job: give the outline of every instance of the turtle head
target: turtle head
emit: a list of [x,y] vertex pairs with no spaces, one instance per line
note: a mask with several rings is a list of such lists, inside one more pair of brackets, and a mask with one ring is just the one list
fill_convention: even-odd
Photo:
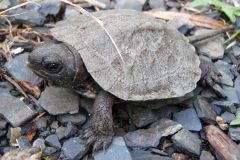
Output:
[[72,47],[64,43],[55,43],[50,42],[41,44],[34,49],[29,55],[28,60],[28,65],[32,70],[34,73],[46,80],[52,81],[53,85],[64,87],[71,88],[73,88],[79,86],[79,84],[87,78],[87,72],[83,62],[79,53]]

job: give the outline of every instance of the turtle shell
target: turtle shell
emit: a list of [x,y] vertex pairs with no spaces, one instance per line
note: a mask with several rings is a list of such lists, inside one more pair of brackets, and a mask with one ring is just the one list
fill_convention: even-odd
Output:
[[57,23],[56,27],[51,30],[52,34],[55,38],[72,46],[78,51],[82,58],[88,71],[96,82],[105,90],[124,100],[140,100],[163,99],[183,96],[187,93],[191,92],[196,86],[196,82],[200,79],[201,71],[199,67],[200,63],[199,59],[193,47],[184,36],[171,26],[167,26],[165,22],[153,18],[143,13],[127,10],[111,10],[97,12],[92,14],[99,19],[104,22],[104,26],[110,34],[119,50],[120,54],[117,52],[116,48],[109,37],[100,25],[90,17],[83,15],[76,16]]

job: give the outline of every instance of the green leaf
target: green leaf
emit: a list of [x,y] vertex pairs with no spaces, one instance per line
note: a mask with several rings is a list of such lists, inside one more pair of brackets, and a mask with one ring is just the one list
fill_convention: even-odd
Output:
[[[236,38],[240,33],[240,29],[238,30],[227,39],[224,43],[225,44],[229,43],[230,42]],[[239,111],[239,113],[240,113],[240,112]],[[239,116],[240,116],[240,115],[239,114]]]
[[230,125],[233,125],[231,126],[236,125],[240,125],[240,113],[239,111],[236,115],[236,119],[235,119],[232,121],[231,121]]
[[191,7],[204,6],[208,5],[212,5],[214,6],[226,14],[226,15],[230,20],[233,23],[237,22],[236,21],[236,16],[240,16],[240,7],[235,7],[228,4],[222,2],[218,0],[195,0],[191,3]]

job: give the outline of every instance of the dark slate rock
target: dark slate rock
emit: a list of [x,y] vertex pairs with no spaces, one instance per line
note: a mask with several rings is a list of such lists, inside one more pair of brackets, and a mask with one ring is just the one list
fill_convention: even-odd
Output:
[[3,129],[5,129],[7,127],[7,123],[4,119],[0,118],[0,130]]
[[69,89],[65,88],[51,87],[47,87],[42,93],[40,98],[39,101],[40,105],[47,111],[52,115],[56,115],[69,113],[73,114],[78,112],[79,108],[79,97],[76,93]]
[[223,89],[225,94],[227,97],[227,101],[232,102],[230,103],[235,103],[239,104],[240,103],[239,100],[237,92],[237,89],[233,87],[230,87],[223,85]]
[[45,141],[43,138],[37,138],[33,143],[33,147],[40,148],[44,150],[46,148]]
[[9,82],[0,82],[0,92],[2,90],[9,91],[13,89],[12,83],[11,85]]
[[175,105],[166,105],[168,106],[164,106],[158,109],[154,110],[154,113],[157,115],[158,119],[165,118],[171,118],[173,114],[174,113],[179,112],[179,107]]
[[12,124],[12,126],[16,127],[22,124],[37,114],[37,112],[33,110],[24,103],[18,98],[12,96],[7,92],[1,91],[0,94],[0,103],[1,101],[0,110],[0,114],[3,115],[6,120]]
[[157,120],[157,116],[155,115],[153,110],[148,108],[146,108],[135,106],[130,105],[128,106],[127,107],[128,113],[133,122],[138,128],[146,126],[152,123]]
[[226,113],[225,111],[222,115],[221,113],[221,116],[225,121],[229,123],[233,120],[235,119],[235,115],[231,113],[226,111]]
[[58,138],[56,134],[52,134],[54,135],[49,135],[45,140],[46,144],[47,144],[52,147],[59,148],[61,148],[61,145]]
[[228,135],[229,133],[230,138],[235,141],[240,141],[240,127],[230,127],[229,130]]
[[149,2],[150,8],[155,9],[160,9],[164,11],[168,8],[167,7],[164,0],[150,0]]
[[121,137],[114,137],[112,142],[108,149],[105,151],[101,151],[95,154],[94,155],[94,160],[121,160],[119,159],[128,160],[132,160],[132,159],[127,147],[126,146],[124,139]]
[[115,6],[115,9],[130,9],[138,11],[142,11],[143,5],[144,4],[141,4],[140,0],[130,0],[132,1],[126,0],[118,0]]
[[77,125],[82,125],[86,120],[86,115],[82,113],[79,113],[75,114],[69,114],[61,115],[57,116],[57,120],[60,121],[61,124],[67,124],[68,122],[72,122],[70,123]]
[[4,137],[2,136],[6,135],[7,131],[8,130],[0,130],[0,137]]
[[154,123],[149,127],[153,128],[157,128],[159,131],[161,135],[161,137],[164,137],[175,134],[175,133],[181,129],[182,129],[182,125],[169,119],[168,119],[165,118],[161,119]]
[[200,158],[200,160],[215,160],[215,159],[211,153],[205,150],[204,149],[201,153]]
[[190,108],[185,110],[174,114],[173,117],[174,120],[179,123],[182,124],[183,128],[193,131],[199,131],[203,128],[202,127],[201,123],[194,109],[192,108]]
[[224,90],[221,88],[219,84],[214,84],[212,87],[215,93],[219,96],[223,98],[226,98],[227,97]]
[[212,104],[221,108],[221,110],[226,111],[233,113],[236,113],[237,109],[236,105],[234,103],[227,101],[216,101],[212,102]]
[[65,129],[64,133],[64,137],[67,138],[73,136],[77,131],[77,127],[70,122],[68,122],[67,127]]
[[[15,23],[26,24],[30,24],[34,26],[41,26],[43,25],[45,20],[45,16],[42,14],[38,12],[33,10],[29,10],[24,8],[19,8],[12,10],[8,12],[8,16],[9,14],[10,16],[10,20]],[[12,16],[10,15],[14,15],[15,16]]]
[[49,156],[57,152],[57,149],[53,147],[46,147],[44,151],[44,155],[47,156]]
[[234,85],[235,83],[235,87],[238,97],[239,100],[240,98],[240,76],[236,76],[238,77],[235,79]]
[[175,147],[181,151],[187,154],[189,154],[193,156],[200,156],[201,146],[201,141],[197,135],[192,133],[189,131],[185,129],[183,129],[181,130],[173,136],[172,135],[172,140],[174,144]]
[[31,147],[31,145],[28,139],[24,136],[19,136],[21,137],[17,138],[17,141],[19,148],[26,148]]
[[4,0],[0,1],[0,10],[4,10],[9,8],[11,5],[10,1],[8,0]]
[[86,141],[84,140],[82,140],[78,137],[73,137],[75,138],[71,138],[64,142],[62,149],[63,152],[65,156],[71,160],[81,159],[85,154],[86,153],[88,152],[89,148],[87,148],[86,143]]
[[131,154],[132,160],[173,160],[172,158],[164,156],[159,156],[161,155],[154,154],[148,151],[139,150],[135,150],[130,152]]
[[128,147],[137,148],[142,148],[157,147],[159,143],[161,136],[161,134],[158,128],[156,127],[157,128],[141,129],[132,132],[128,132],[124,137],[126,143]]
[[215,63],[214,64],[217,69],[221,74],[222,76],[220,77],[221,81],[221,83],[229,86],[233,86],[233,81],[232,81],[234,77],[233,76],[230,70],[231,69],[231,65],[226,62],[222,61],[223,60],[219,60]]
[[59,140],[63,139],[65,135],[65,127],[61,126],[57,128],[56,131],[56,135],[58,136]]
[[47,117],[42,117],[38,119],[35,123],[38,129],[43,131],[44,130],[47,128],[47,120],[48,122]]
[[44,0],[41,2],[40,3],[41,6],[39,11],[46,16],[49,15],[56,15],[60,12],[61,8],[61,1],[57,0]]
[[222,109],[219,107],[215,105],[211,106],[214,108],[212,108],[218,116],[219,115],[222,113]]
[[38,84],[42,82],[42,79],[35,75],[27,66],[28,57],[28,53],[25,53],[15,57],[13,60],[9,61],[5,64],[5,68],[6,67],[8,71],[13,77],[14,78],[18,80],[24,80],[29,82],[33,84]]
[[197,97],[197,98],[194,102],[194,106],[196,111],[199,118],[208,123],[215,123],[216,115],[216,114],[212,109],[212,105],[207,101],[203,98],[201,97]]

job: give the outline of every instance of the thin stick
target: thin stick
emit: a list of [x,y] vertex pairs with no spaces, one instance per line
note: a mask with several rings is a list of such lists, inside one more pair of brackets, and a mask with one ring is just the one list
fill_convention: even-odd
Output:
[[65,3],[73,6],[78,9],[80,10],[78,11],[87,16],[88,16],[98,23],[102,29],[103,29],[110,39],[114,46],[117,51],[117,52],[119,55],[123,63],[125,63],[119,49],[116,44],[112,37],[105,27],[104,26],[104,22],[94,16],[81,7],[76,5],[71,2],[67,0],[60,0]]

